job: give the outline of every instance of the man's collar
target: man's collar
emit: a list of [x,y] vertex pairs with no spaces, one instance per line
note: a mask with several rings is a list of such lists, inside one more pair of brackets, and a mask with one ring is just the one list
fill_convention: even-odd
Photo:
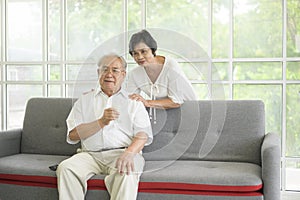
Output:
[[[112,95],[113,96],[119,95],[120,94],[127,98],[128,97],[128,93],[124,90],[126,89],[121,88],[118,92]],[[101,94],[107,96],[107,94],[105,94],[100,86],[99,85],[96,89],[94,96],[95,95],[96,96]]]

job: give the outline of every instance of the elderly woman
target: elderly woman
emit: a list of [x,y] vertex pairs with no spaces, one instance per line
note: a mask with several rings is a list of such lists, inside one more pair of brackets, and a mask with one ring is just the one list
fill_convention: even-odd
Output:
[[[177,62],[172,58],[159,55],[156,55],[157,43],[148,31],[143,30],[132,35],[129,44],[129,52],[139,66],[130,71],[127,84],[127,89],[130,94],[131,92],[130,98],[136,100],[143,102],[144,106],[149,108],[161,108],[166,109],[179,107],[184,101],[191,100],[196,100],[196,96],[192,86]],[[150,97],[146,100],[140,93],[143,92]],[[150,109],[150,118],[152,114],[152,109]]]

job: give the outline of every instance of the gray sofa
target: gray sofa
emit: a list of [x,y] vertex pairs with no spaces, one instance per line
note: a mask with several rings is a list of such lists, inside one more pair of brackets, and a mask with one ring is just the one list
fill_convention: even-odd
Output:
[[[153,124],[154,142],[143,150],[146,161],[145,171],[141,177],[139,188],[138,199],[143,200],[165,200],[169,199],[176,200],[227,200],[280,200],[280,143],[278,135],[271,133],[265,134],[264,106],[261,101],[193,101],[184,103],[181,108],[166,110],[156,110],[157,121]],[[55,172],[50,170],[49,166],[60,162],[75,153],[79,145],[70,145],[65,142],[66,128],[65,120],[72,106],[73,100],[68,98],[33,98],[27,102],[23,128],[16,130],[0,131],[0,200],[53,200],[58,198]],[[88,191],[86,199],[104,200],[109,198],[103,182],[103,175],[95,175],[88,183]]]

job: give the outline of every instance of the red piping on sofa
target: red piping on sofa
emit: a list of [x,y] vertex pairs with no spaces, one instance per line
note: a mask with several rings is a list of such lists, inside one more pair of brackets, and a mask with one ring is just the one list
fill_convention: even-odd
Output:
[[[181,183],[159,182],[139,182],[139,192],[150,193],[173,194],[199,195],[220,196],[262,196],[262,185],[244,186],[226,186],[218,185],[196,184]],[[0,183],[7,184],[26,186],[44,187],[53,188],[57,188],[57,181],[56,177],[42,176],[27,175],[5,174],[0,174]],[[98,180],[92,179],[88,181],[88,190],[106,190],[106,188],[103,180]]]

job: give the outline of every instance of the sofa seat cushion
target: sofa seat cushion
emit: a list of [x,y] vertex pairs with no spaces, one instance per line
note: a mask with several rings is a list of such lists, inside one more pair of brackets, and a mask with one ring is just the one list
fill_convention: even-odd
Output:
[[248,163],[230,162],[199,161],[198,161],[179,160],[177,161],[147,161],[142,178],[141,176],[140,191],[160,193],[200,194],[223,195],[227,196],[230,195],[234,196],[238,195],[243,196],[262,196],[262,190],[261,167],[255,164]]
[[30,154],[17,154],[15,155],[0,158],[0,183],[12,184],[28,186],[32,186],[49,187],[53,188],[56,187],[56,175],[55,171],[51,171],[48,166],[54,165],[69,157],[68,156],[52,155]]
[[[180,160],[176,161],[146,161],[144,172],[141,177],[139,185],[139,192],[145,193],[168,194],[194,195],[217,196],[238,196],[242,197],[249,196],[255,196],[259,198],[263,196],[262,191],[261,167],[255,164],[248,163],[203,161],[195,161]],[[95,175],[88,183],[89,189],[96,190],[105,190],[105,187],[102,175]]]
[[[190,161],[181,160],[177,161],[146,161],[145,169],[140,181],[139,192],[169,194],[182,194],[205,195],[234,196],[262,196],[261,189],[262,191],[261,169],[258,165],[247,163],[220,162],[206,161]],[[58,163],[67,158],[67,156],[28,154],[19,154],[6,157],[0,159],[0,183],[28,186],[57,188],[56,176],[55,172],[50,170],[49,166]],[[97,175],[88,181],[88,190],[106,190],[104,182],[104,175]]]

